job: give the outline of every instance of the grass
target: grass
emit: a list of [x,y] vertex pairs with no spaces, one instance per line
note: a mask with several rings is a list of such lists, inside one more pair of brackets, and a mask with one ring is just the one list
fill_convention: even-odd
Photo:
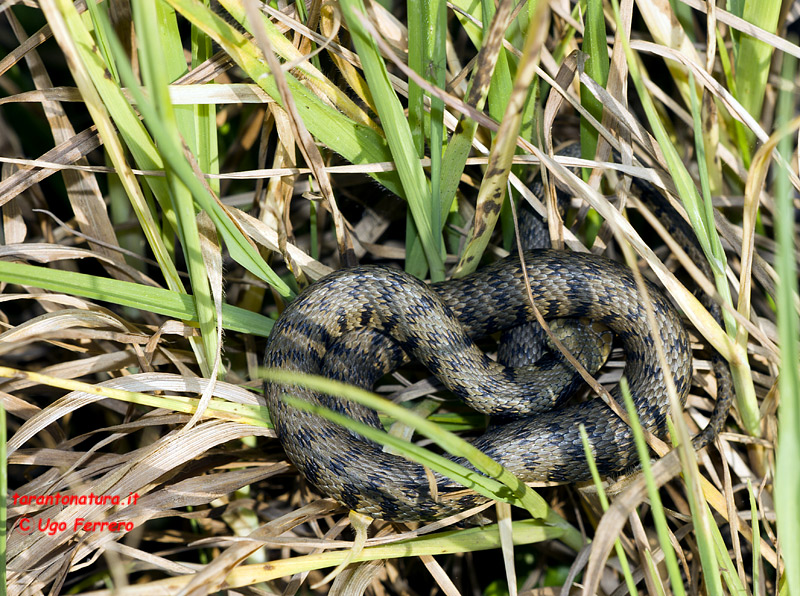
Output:
[[[561,4],[422,0],[387,7],[351,0],[339,4],[270,5],[258,16],[247,0],[224,0],[214,10],[199,0],[137,0],[129,17],[110,14],[106,4],[42,0],[36,8],[6,2],[0,10],[0,205],[3,209],[0,311],[0,393],[8,443],[0,480],[3,495],[136,495],[135,505],[16,505],[0,499],[0,518],[7,519],[0,587],[10,593],[155,594],[219,589],[327,592],[532,594],[581,586],[586,593],[800,594],[800,486],[796,470],[800,449],[798,285],[797,41],[787,36],[778,1],[739,0],[708,14],[693,3],[585,1],[562,13]],[[503,503],[483,528],[459,524],[462,518],[402,526],[376,522],[366,531],[290,469],[259,402],[262,345],[281,309],[305,285],[349,261],[392,263],[434,281],[467,273],[513,246],[513,216],[506,199],[531,198],[528,184],[539,161],[577,193],[567,225],[553,225],[569,249],[624,255],[645,276],[659,281],[684,313],[696,349],[693,385],[685,413],[673,418],[675,448],[639,442],[643,457],[660,457],[629,478],[586,486],[524,486],[445,428],[479,432],[484,421],[448,401],[442,405],[419,368],[405,370],[374,389],[381,396],[418,398],[404,405],[317,379],[329,390],[369,404],[406,431],[359,430]],[[632,209],[620,212],[607,195],[624,191],[625,179],[593,159],[604,138],[614,141],[627,171],[667,189],[684,210],[708,261],[710,280]],[[707,354],[715,348],[730,362],[737,404],[720,438],[700,455],[687,448],[687,436],[704,424],[717,392]],[[586,184],[543,152],[548,143],[581,138]],[[73,531],[76,519],[131,522],[125,533]],[[483,477],[429,450],[428,439],[489,473]],[[724,307],[721,326],[691,293],[699,287]],[[355,562],[331,584],[317,585],[328,571],[349,560]],[[22,531],[42,519],[64,531]],[[583,72],[572,51],[580,48],[590,57]],[[263,55],[284,65],[276,77]],[[614,381],[613,365],[600,382]]]

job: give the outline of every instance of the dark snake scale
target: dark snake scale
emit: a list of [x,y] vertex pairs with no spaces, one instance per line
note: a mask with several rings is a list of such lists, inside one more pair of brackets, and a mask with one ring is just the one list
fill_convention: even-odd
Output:
[[[462,279],[427,285],[399,270],[381,266],[361,266],[334,272],[308,287],[283,311],[268,340],[265,367],[326,376],[368,388],[409,357],[420,362],[450,390],[476,410],[500,418],[472,443],[525,481],[581,481],[590,478],[577,426],[585,425],[601,475],[617,474],[638,463],[629,427],[599,399],[559,407],[575,383],[560,355],[548,354],[535,366],[507,367],[488,358],[473,340],[523,325],[533,320],[518,256],[511,256]],[[434,497],[424,467],[384,451],[382,447],[314,414],[290,406],[281,399],[285,392],[338,411],[382,429],[375,411],[309,390],[266,382],[265,397],[277,435],[289,459],[310,483],[351,509],[370,516],[395,521],[430,520],[457,513],[487,500],[436,473],[437,492]],[[643,426],[658,436],[665,437],[668,399],[645,312],[632,273],[624,266],[603,256],[538,249],[524,254],[535,304],[546,319],[585,318],[608,327],[623,346],[626,362],[624,371]],[[688,337],[677,311],[657,287],[647,283],[666,357],[682,404],[691,385],[692,359]],[[695,441],[696,448],[705,444],[722,425],[731,398],[720,395],[711,424]],[[726,388],[724,362],[714,361],[721,391]],[[601,365],[594,363],[595,354],[575,355],[593,372]],[[580,351],[581,341],[571,344],[567,336],[567,348]],[[652,206],[655,212],[663,211],[663,201]],[[618,387],[611,394],[621,404]]]

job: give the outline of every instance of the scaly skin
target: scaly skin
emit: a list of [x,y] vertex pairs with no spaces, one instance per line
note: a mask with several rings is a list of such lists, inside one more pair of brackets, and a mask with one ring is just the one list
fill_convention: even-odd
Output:
[[[585,425],[601,474],[619,473],[637,462],[630,429],[598,399],[555,410],[553,392],[536,393],[538,372],[503,367],[487,358],[474,344],[473,338],[508,329],[532,319],[518,257],[509,257],[462,279],[429,286],[394,268],[366,266],[338,271],[314,283],[287,307],[274,327],[266,349],[265,366],[303,373],[326,374],[328,352],[339,354],[332,359],[349,364],[353,381],[366,387],[397,364],[403,353],[378,354],[373,364],[366,356],[387,344],[384,334],[425,366],[452,391],[481,412],[523,417],[494,427],[473,443],[526,481],[546,480],[579,481],[589,478],[577,425]],[[464,488],[437,474],[438,499],[432,497],[423,467],[386,452],[381,447],[313,414],[289,406],[280,398],[284,392],[352,414],[376,426],[374,414],[307,390],[265,383],[266,401],[279,438],[290,460],[314,486],[352,509],[377,518],[402,521],[435,519],[458,512],[486,500],[478,494],[448,498],[448,493]],[[535,302],[545,319],[585,317],[604,324],[621,340],[626,356],[625,373],[644,428],[662,437],[666,431],[667,397],[645,314],[633,277],[627,268],[602,256],[545,250],[524,254]],[[676,310],[652,283],[648,288],[673,380],[682,404],[691,386],[691,353],[686,332]],[[346,366],[331,376],[347,377]],[[617,389],[611,394],[621,402]]]

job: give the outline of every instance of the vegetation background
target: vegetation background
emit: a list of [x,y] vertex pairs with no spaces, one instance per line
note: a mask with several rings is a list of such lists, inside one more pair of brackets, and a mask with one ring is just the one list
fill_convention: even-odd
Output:
[[[696,0],[526,0],[410,0],[406,3],[224,0],[211,7],[199,0],[5,1],[0,4],[0,206],[2,210],[0,345],[1,448],[0,525],[4,527],[0,589],[12,594],[388,593],[413,594],[689,593],[800,594],[800,358],[798,354],[798,291],[797,42],[793,2],[733,0],[724,5]],[[263,344],[280,309],[304,286],[334,268],[356,262],[392,262],[422,278],[442,280],[514,250],[513,210],[493,208],[498,192],[542,206],[527,187],[539,163],[576,195],[567,225],[552,225],[558,243],[623,259],[663,285],[691,325],[695,351],[694,384],[684,416],[673,416],[679,448],[625,481],[606,485],[612,505],[594,487],[544,486],[483,512],[497,521],[470,528],[453,519],[426,525],[374,523],[369,530],[309,488],[286,461],[259,401]],[[483,421],[435,398],[423,372],[411,369],[378,387],[383,395],[419,398],[402,409],[376,401],[382,411],[457,451],[450,431],[480,430]],[[682,206],[708,259],[709,279],[638,209],[622,210],[626,176],[648,179]],[[705,424],[716,394],[708,350],[717,350],[731,364],[736,405],[719,440],[695,457],[684,439]],[[583,179],[571,174],[549,151],[554,142],[581,139]],[[60,505],[26,496],[112,495],[121,501]],[[724,306],[722,327],[691,296],[696,288]],[[76,520],[128,522],[130,532],[86,531]],[[625,165],[609,164],[609,142]],[[328,570],[359,560],[331,579]],[[613,361],[601,382],[619,375]],[[650,445],[661,456],[669,446]]]

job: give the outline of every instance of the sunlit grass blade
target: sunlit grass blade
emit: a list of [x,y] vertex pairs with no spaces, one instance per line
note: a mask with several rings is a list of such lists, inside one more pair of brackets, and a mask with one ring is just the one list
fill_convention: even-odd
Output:
[[[71,379],[66,379],[0,366],[0,378],[26,378],[38,384],[73,391],[78,391],[124,402],[154,408],[162,408],[191,415],[197,411],[199,399],[176,395],[160,396],[114,388],[100,384],[94,385]],[[206,416],[249,424],[261,427],[272,428],[266,407],[234,403],[215,398],[210,400],[209,406],[204,410]]]
[[[500,546],[499,534],[496,524],[487,526],[436,533],[382,545],[367,546],[353,559],[354,563],[373,560],[442,555],[495,549]],[[334,567],[342,562],[349,555],[346,549],[271,561],[268,566],[263,564],[243,565],[235,568],[225,579],[225,585],[228,589],[247,586],[260,582],[268,581],[306,571]],[[512,523],[515,544],[521,545],[542,542],[559,538],[563,532],[560,528],[545,526],[534,520],[524,520]],[[114,596],[140,596],[143,587],[152,593],[177,593],[193,579],[194,575],[184,575],[120,589],[114,591]]]
[[658,569],[653,559],[652,551],[648,548],[644,549],[645,564],[647,568],[647,571],[653,579],[654,583],[652,589],[648,591],[652,595],[654,591],[655,596],[667,596],[667,593],[661,580],[661,578],[658,573]]
[[[121,171],[122,180],[126,182],[125,189],[152,245],[167,282],[171,289],[182,291],[184,286],[177,278],[175,267],[159,234],[152,214],[144,202],[140,189],[127,170],[128,166],[116,141],[116,131],[110,131],[106,129],[106,142],[112,161]],[[106,109],[110,104],[112,116],[115,113],[126,119],[135,118],[130,105],[120,98],[120,89],[117,81],[104,76],[103,84],[97,85],[92,78],[92,85],[86,84],[82,85],[83,92],[88,95],[87,105],[95,101],[99,104],[100,99],[95,92],[95,86],[101,93],[103,104],[95,107],[95,119],[101,121],[100,127],[108,127]],[[120,44],[116,36],[107,25],[107,16],[103,11],[97,10],[92,13],[95,25],[100,27],[98,35],[104,40],[100,44],[115,54],[120,65],[117,70],[129,68],[126,55],[120,49]],[[81,56],[82,62],[74,65],[75,70],[81,72],[84,68],[90,73],[95,73],[102,68],[104,73],[107,71],[102,63],[98,63],[98,55],[77,43],[78,52]],[[71,34],[79,38],[84,38],[89,36],[73,7],[62,4],[60,8]],[[208,358],[201,346],[200,339],[192,337],[190,343],[203,371],[208,372]],[[169,194],[161,194],[160,198],[164,207],[165,221],[175,224],[171,219],[174,211],[168,201]],[[168,44],[182,53],[180,41],[176,44]],[[201,321],[207,318],[201,315],[205,308],[198,306]],[[161,188],[162,180],[155,183],[155,188]],[[177,68],[185,72],[185,63]],[[164,93],[169,104],[168,92],[165,88]],[[144,132],[142,140],[149,140]],[[82,80],[79,74],[76,80]],[[201,322],[202,327],[208,326]]]

